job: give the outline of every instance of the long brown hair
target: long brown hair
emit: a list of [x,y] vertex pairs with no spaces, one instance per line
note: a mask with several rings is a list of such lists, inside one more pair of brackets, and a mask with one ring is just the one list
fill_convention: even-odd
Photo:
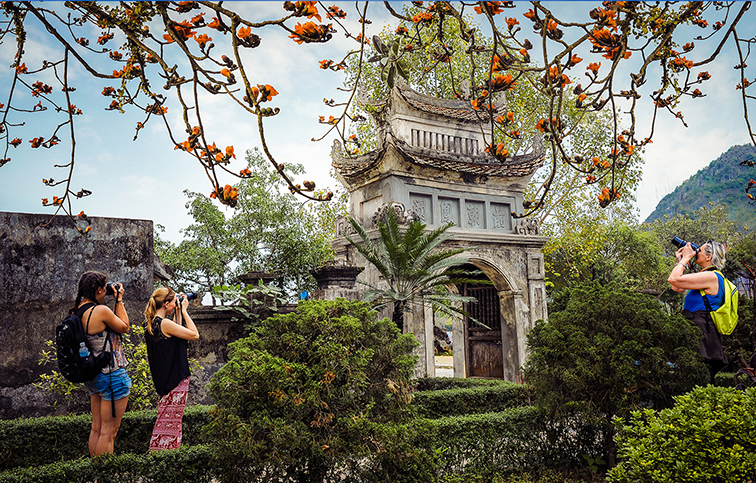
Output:
[[78,291],[74,307],[74,309],[78,308],[83,298],[86,298],[96,303],[96,293],[97,289],[105,287],[108,278],[106,274],[94,271],[89,271],[84,273],[80,279],[78,286]]
[[155,317],[157,310],[161,308],[166,304],[171,302],[176,296],[175,292],[171,288],[163,287],[154,291],[150,299],[144,312],[146,327],[150,335],[154,335],[152,327],[152,322]]

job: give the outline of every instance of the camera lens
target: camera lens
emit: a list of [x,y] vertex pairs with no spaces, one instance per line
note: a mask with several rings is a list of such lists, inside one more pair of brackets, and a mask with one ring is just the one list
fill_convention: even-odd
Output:
[[[684,247],[687,243],[688,242],[676,236],[675,235],[671,241],[671,243],[677,247],[678,249]],[[700,250],[697,244],[691,243],[691,248],[696,251]]]

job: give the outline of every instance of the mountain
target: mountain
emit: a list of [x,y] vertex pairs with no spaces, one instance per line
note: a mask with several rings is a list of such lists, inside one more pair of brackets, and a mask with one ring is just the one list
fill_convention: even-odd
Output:
[[665,196],[645,221],[651,222],[665,215],[673,216],[679,213],[689,214],[710,202],[727,204],[729,219],[738,223],[740,228],[747,227],[751,229],[756,228],[756,206],[752,206],[748,201],[744,192],[751,178],[756,178],[756,168],[745,166],[740,166],[740,162],[747,160],[756,162],[756,149],[752,144],[734,146],[681,184],[671,193]]

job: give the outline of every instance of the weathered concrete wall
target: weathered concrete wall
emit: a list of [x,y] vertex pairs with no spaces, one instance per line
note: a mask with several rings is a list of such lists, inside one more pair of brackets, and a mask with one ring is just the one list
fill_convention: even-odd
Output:
[[49,368],[38,364],[45,342],[54,338],[56,325],[63,319],[74,302],[80,277],[85,271],[94,270],[108,274],[110,282],[123,282],[125,290],[125,306],[132,323],[141,322],[141,314],[153,290],[153,221],[109,218],[90,218],[92,229],[86,237],[79,234],[68,217],[57,216],[45,227],[40,226],[50,220],[50,215],[0,212],[0,418],[17,417],[22,409],[15,400],[21,394],[25,394],[30,405],[37,396],[30,383]]

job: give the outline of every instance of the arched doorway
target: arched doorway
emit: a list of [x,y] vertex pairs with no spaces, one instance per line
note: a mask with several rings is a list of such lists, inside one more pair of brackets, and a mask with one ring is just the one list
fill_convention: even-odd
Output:
[[[465,349],[465,377],[494,378],[500,379],[504,377],[504,362],[503,349],[501,303],[497,289],[484,274],[479,275],[480,282],[468,282],[458,286],[459,294],[475,297],[477,302],[464,304],[464,309],[470,316],[465,318],[463,322]],[[474,270],[478,267],[469,265],[462,267],[467,270]],[[475,323],[477,319],[481,324]]]

